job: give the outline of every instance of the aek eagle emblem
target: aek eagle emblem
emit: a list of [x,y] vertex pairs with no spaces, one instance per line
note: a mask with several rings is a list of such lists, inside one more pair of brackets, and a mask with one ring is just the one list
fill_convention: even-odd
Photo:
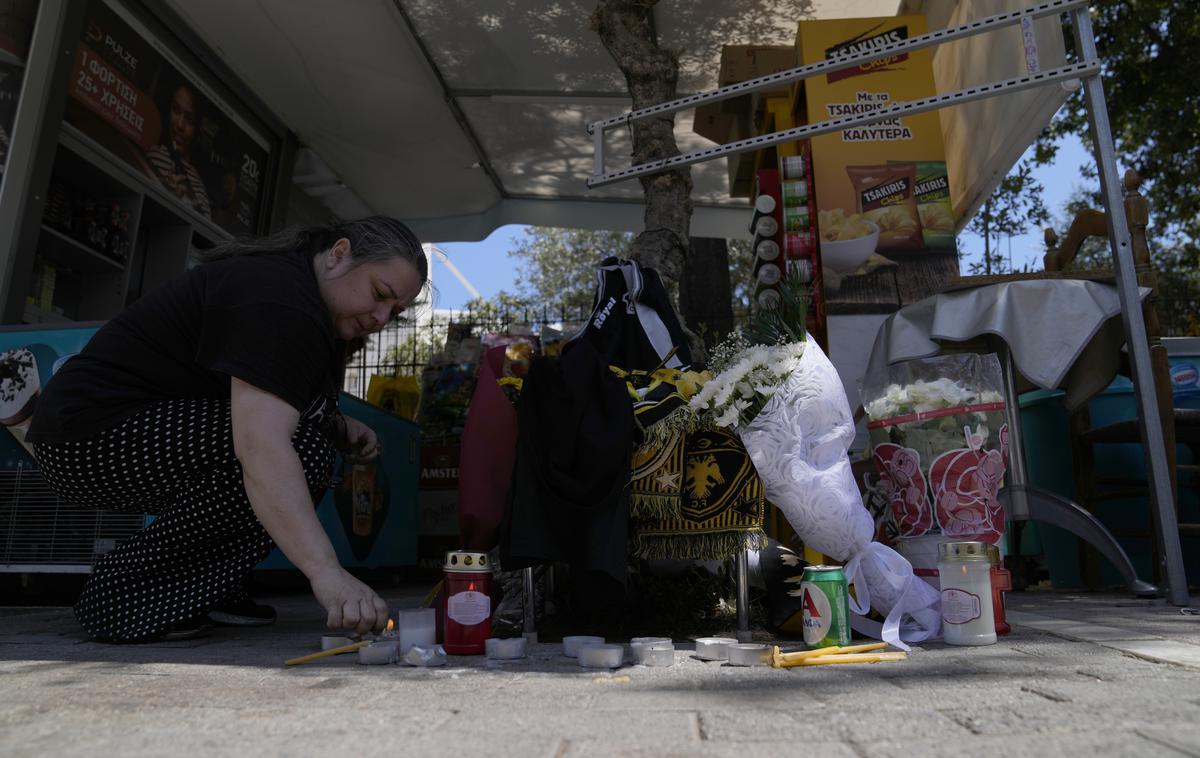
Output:
[[715,485],[723,484],[724,480],[719,466],[714,455],[710,454],[702,458],[693,457],[689,459],[687,467],[687,475],[686,484],[693,498],[700,499],[706,498],[710,493]]

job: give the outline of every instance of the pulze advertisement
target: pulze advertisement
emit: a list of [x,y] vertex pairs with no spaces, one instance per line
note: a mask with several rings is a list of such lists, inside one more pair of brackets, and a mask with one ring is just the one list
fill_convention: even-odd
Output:
[[[958,271],[953,217],[939,113],[934,111],[846,129],[812,139],[812,162],[818,243],[824,271],[828,313],[885,313],[941,290]],[[808,123],[864,115],[893,104],[936,95],[930,48],[895,54],[807,79],[799,109]],[[800,22],[797,41],[801,63],[808,64],[878,50],[926,32],[925,21],[921,16],[892,17]]]
[[234,234],[256,233],[270,143],[245,122],[131,16],[99,0],[92,0],[88,8],[83,34],[76,48],[65,120],[156,183],[185,206]]

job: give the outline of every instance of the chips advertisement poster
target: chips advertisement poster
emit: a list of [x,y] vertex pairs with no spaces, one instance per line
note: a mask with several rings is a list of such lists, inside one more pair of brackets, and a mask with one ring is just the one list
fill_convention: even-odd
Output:
[[256,234],[271,143],[247,122],[133,16],[100,0],[91,0],[87,8],[83,32],[74,52],[74,64],[69,83],[65,120],[172,195],[180,204],[234,234]]
[[[822,266],[836,275],[826,278],[826,294],[830,313],[887,312],[938,291],[957,270],[954,223],[939,113],[934,111],[849,128],[812,139],[812,165]],[[898,102],[915,100],[936,94],[930,49],[921,49],[850,66],[806,79],[801,109],[808,123],[867,114]],[[919,15],[894,17],[806,21],[800,22],[797,41],[802,65],[874,50],[925,33],[925,19]]]

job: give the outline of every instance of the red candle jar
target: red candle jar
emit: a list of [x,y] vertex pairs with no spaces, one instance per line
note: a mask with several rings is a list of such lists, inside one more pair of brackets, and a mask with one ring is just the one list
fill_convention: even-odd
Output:
[[444,568],[445,603],[443,620],[444,626],[444,649],[450,655],[475,655],[485,653],[485,642],[491,635],[491,594],[492,570],[486,553],[452,551],[447,553]]
[[991,564],[990,575],[992,591],[995,629],[997,635],[1008,635],[1011,631],[1011,626],[1006,622],[1003,593],[1012,590],[1011,574],[1002,564],[998,547],[994,545],[989,545],[988,553]]

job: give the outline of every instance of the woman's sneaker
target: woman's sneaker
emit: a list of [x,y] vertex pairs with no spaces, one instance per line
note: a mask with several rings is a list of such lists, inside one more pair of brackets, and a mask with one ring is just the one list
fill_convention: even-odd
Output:
[[158,639],[162,641],[177,641],[194,639],[208,635],[213,630],[213,625],[206,616],[199,616],[192,619],[182,622],[171,627]]
[[223,604],[210,611],[208,617],[213,623],[219,626],[236,626],[240,627],[269,625],[275,622],[277,615],[273,607],[266,605],[258,604],[247,598],[239,602]]

